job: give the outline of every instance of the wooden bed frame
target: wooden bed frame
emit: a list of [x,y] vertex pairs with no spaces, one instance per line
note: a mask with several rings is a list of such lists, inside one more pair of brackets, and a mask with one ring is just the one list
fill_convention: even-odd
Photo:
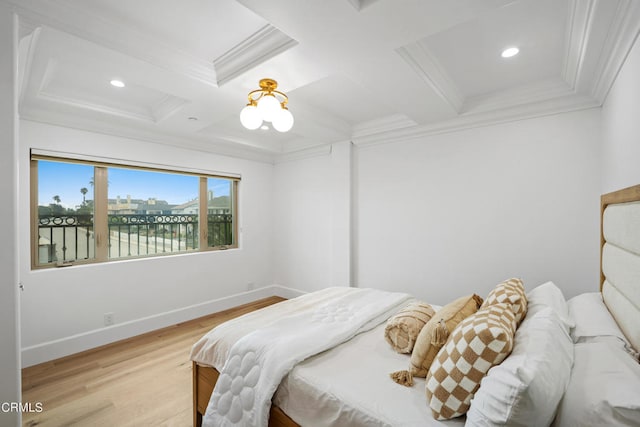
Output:
[[[199,365],[195,362],[192,362],[193,382],[193,423],[194,427],[201,427],[203,417],[211,396],[215,384],[219,376],[219,372],[215,368]],[[301,427],[288,417],[281,409],[272,404],[269,420],[269,427]]]
[[[202,419],[210,399],[215,384],[219,376],[219,372],[215,369],[211,367],[201,366],[193,361],[193,421],[194,427],[201,427]],[[630,187],[605,194],[601,196],[600,229],[601,242],[600,257],[600,292],[604,282],[604,275],[602,271],[602,250],[605,243],[602,224],[605,209],[608,205],[613,204],[640,201],[640,185]],[[301,427],[288,417],[281,409],[274,405],[272,405],[270,414],[269,427]]]

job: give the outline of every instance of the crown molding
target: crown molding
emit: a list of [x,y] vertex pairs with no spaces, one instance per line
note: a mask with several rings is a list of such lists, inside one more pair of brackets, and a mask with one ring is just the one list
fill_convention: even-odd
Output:
[[[19,38],[21,39],[35,31],[40,25],[35,21],[31,19],[27,16],[19,16]],[[5,0],[0,0],[3,1]]]
[[591,92],[592,96],[602,104],[605,100],[638,36],[640,33],[640,2],[632,0],[621,0],[616,11],[612,25],[598,62],[595,81],[594,81]]
[[416,122],[401,114],[395,114],[376,120],[374,120],[357,124],[353,128],[353,132],[352,137],[357,138],[380,133],[389,132],[398,129],[410,127],[416,125]]
[[568,23],[565,37],[566,41],[566,48],[561,77],[565,80],[572,90],[576,89],[584,64],[585,55],[592,26],[596,0],[569,0],[569,6]]
[[309,104],[296,106],[295,115],[295,120],[300,123],[304,123],[304,126],[300,125],[297,129],[295,123],[293,129],[302,136],[314,140],[321,139],[329,143],[347,139],[352,135],[353,127],[350,123],[326,110],[318,108]]
[[161,100],[151,107],[151,114],[153,118],[154,122],[158,123],[165,120],[185,106],[190,103],[188,100],[172,95],[166,94]]
[[28,85],[31,78],[31,74],[33,66],[34,57],[40,38],[41,29],[35,27],[22,37],[20,43],[25,43],[28,45],[23,48],[27,51],[23,55],[22,46],[20,46],[21,52],[19,59],[20,63],[19,70],[20,73],[19,78],[19,106],[24,105]]
[[214,66],[208,62],[185,52],[167,45],[135,29],[107,20],[103,17],[89,11],[70,4],[65,0],[58,0],[54,2],[43,0],[1,0],[11,6],[28,28],[40,26],[46,26],[72,35],[143,61],[160,68],[169,70],[214,87],[217,86]]
[[351,5],[352,7],[358,11],[360,11],[363,9],[376,2],[378,0],[347,0]]
[[[601,105],[604,101],[640,32],[640,2],[633,0],[570,0],[569,21],[566,37],[567,49],[563,66],[562,77],[574,92],[589,94]],[[600,10],[608,10],[612,17],[610,21],[598,20]],[[593,35],[597,33],[605,33],[607,38],[594,41]],[[594,58],[587,60],[586,56],[589,51],[596,51],[600,53]],[[591,48],[594,43],[603,43],[597,49]]]
[[[233,143],[251,149],[273,153],[279,152],[281,147],[280,143],[267,138],[248,138],[241,133],[235,132],[223,132],[214,123],[201,129],[197,133],[200,138],[210,138],[223,140],[229,143]],[[248,132],[256,132],[259,130],[251,131],[245,131]],[[261,129],[259,132],[263,132]]]
[[436,58],[430,51],[424,42],[415,42],[396,49],[396,51],[399,55],[438,96],[450,106],[454,113],[460,113],[466,98]]
[[273,164],[275,159],[274,153],[246,146],[242,146],[236,143],[227,141],[222,138],[207,136],[196,138],[186,135],[176,135],[163,132],[111,124],[103,120],[55,112],[50,110],[26,108],[20,111],[20,120],[25,120],[100,134],[143,141],[190,150],[267,163]]
[[42,91],[37,94],[37,98],[44,101],[61,104],[80,109],[93,111],[113,116],[116,116],[128,119],[151,123],[155,122],[154,118],[149,112],[128,110],[111,107],[106,106],[102,104],[98,104],[68,96],[64,96],[44,91]]
[[221,86],[256,66],[293,47],[299,43],[268,23],[256,32],[213,61],[217,76],[217,84]]
[[361,7],[361,1],[359,0],[347,0],[351,5],[352,7],[358,11],[360,11]]
[[328,156],[331,152],[331,144],[321,144],[314,146],[294,151],[279,154],[275,156],[274,164],[279,164],[311,158],[323,156]]
[[502,110],[524,104],[549,100],[565,96],[572,96],[574,92],[565,81],[559,78],[551,78],[514,88],[490,93],[468,98],[463,107],[463,113],[475,113],[496,110]]
[[389,131],[362,137],[353,138],[353,143],[359,147],[364,147],[410,140],[427,137],[432,135],[455,132],[463,130],[540,117],[599,107],[598,101],[586,96],[580,96],[572,95],[559,98],[497,110],[465,114],[449,120],[426,125],[418,125]]

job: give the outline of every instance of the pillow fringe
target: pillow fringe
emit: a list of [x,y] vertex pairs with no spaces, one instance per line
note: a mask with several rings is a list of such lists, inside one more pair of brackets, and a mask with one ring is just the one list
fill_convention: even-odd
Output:
[[402,370],[404,371],[399,371],[391,373],[390,376],[393,380],[394,381],[399,384],[404,386],[409,387],[413,386],[414,382],[413,381],[413,376],[411,372],[407,370]]

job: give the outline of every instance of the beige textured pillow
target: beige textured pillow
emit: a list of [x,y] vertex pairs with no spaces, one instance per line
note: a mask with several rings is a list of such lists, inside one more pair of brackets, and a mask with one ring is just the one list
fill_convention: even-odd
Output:
[[430,366],[437,353],[447,340],[449,334],[463,319],[476,312],[482,303],[482,298],[475,294],[459,298],[440,309],[435,314],[425,325],[418,336],[411,355],[410,366],[409,371],[400,371],[390,374],[392,379],[398,383],[404,385],[409,386],[413,385],[413,376],[422,377],[426,377]]
[[435,311],[430,305],[423,302],[415,301],[410,303],[387,321],[384,335],[386,340],[397,353],[411,353],[418,335],[424,326],[434,315]]
[[508,303],[512,305],[512,308],[515,315],[518,326],[527,314],[528,303],[523,283],[519,278],[512,278],[497,285],[489,294],[482,305],[481,309],[497,303]]
[[510,303],[496,303],[485,308],[466,318],[455,328],[446,344],[439,352],[429,370],[426,381],[426,396],[434,418],[438,420],[450,419],[465,414],[469,408],[472,397],[480,386],[480,382],[490,368],[502,362],[512,350],[516,325],[516,319]]

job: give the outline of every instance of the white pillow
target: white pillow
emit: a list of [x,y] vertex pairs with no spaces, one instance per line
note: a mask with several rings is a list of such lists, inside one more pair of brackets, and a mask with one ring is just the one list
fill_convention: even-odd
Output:
[[501,364],[493,367],[483,379],[467,413],[467,426],[495,426],[499,425],[518,426],[548,426],[554,418],[558,404],[562,397],[569,381],[573,359],[573,344],[564,324],[554,310],[549,306],[535,313],[531,318],[527,316],[516,332],[513,351]]
[[572,298],[568,302],[569,312],[576,323],[575,328],[572,330],[571,335],[574,342],[583,341],[593,337],[610,336],[618,337],[627,343],[626,339],[605,305],[599,292],[581,294]]
[[527,293],[528,305],[528,315],[531,316],[547,307],[551,307],[567,327],[567,331],[575,326],[575,321],[571,318],[566,300],[562,292],[553,282],[549,281],[536,287]]
[[640,418],[640,366],[620,345],[610,345],[618,340],[613,341],[589,342],[575,344],[575,361],[570,382],[566,392],[559,406],[554,426],[638,426]]

